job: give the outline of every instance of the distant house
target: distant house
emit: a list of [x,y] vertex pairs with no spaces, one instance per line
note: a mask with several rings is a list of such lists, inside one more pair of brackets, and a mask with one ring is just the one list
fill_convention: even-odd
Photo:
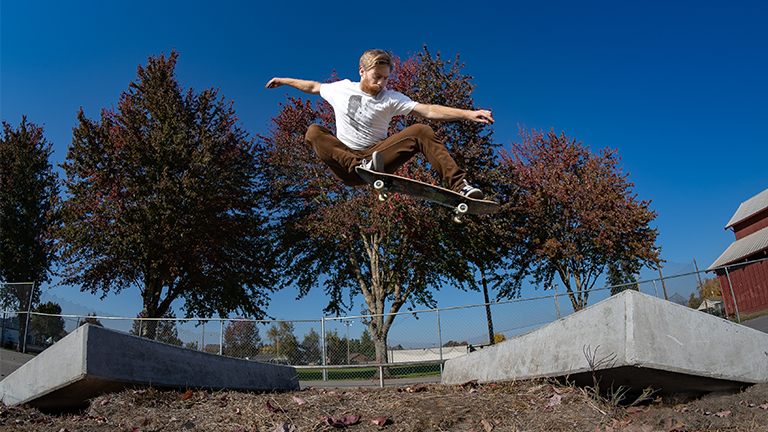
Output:
[[[736,312],[736,305],[740,314],[758,312],[768,309],[768,260],[756,262],[741,266],[729,267],[727,272],[721,267],[735,264],[749,262],[768,258],[768,188],[766,190],[742,203],[724,229],[733,229],[736,239],[708,269],[716,270],[723,295],[724,306],[727,314],[732,314]],[[731,297],[731,288],[734,293]],[[734,296],[736,301],[734,306]]]
[[349,364],[365,364],[372,363],[372,360],[366,356],[362,354],[358,353],[352,353],[350,356]]
[[699,311],[703,311],[716,314],[721,313],[724,309],[723,301],[719,299],[714,298],[710,299],[705,299],[698,308]]

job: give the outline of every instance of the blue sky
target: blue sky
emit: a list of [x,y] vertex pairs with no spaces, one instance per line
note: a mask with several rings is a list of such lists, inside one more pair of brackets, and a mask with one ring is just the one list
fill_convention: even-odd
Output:
[[[24,114],[29,121],[44,126],[46,138],[54,144],[54,162],[63,162],[80,106],[89,118],[97,118],[101,109],[113,106],[149,56],[179,50],[177,77],[186,89],[216,87],[234,106],[245,128],[252,134],[264,131],[286,93],[300,94],[286,89],[266,90],[264,85],[273,75],[322,80],[336,70],[341,77],[357,78],[357,62],[363,50],[382,47],[404,58],[426,45],[447,59],[459,54],[466,65],[464,72],[474,77],[476,106],[494,109],[494,138],[503,145],[517,138],[518,126],[563,132],[597,150],[606,147],[617,148],[639,198],[652,200],[663,258],[673,267],[696,261],[706,269],[735,238],[723,228],[740,203],[768,188],[768,139],[765,132],[768,120],[768,3],[757,1],[488,1],[480,3],[451,1],[395,3],[374,2],[126,1],[1,1],[0,6],[0,117],[16,127]],[[55,287],[49,292],[112,314],[134,315],[141,308],[137,289],[99,301],[68,287]],[[323,296],[319,292],[298,303],[292,301],[296,291],[289,289],[275,296],[269,313],[277,318],[319,317]],[[481,302],[482,296],[445,291],[438,298],[442,306]]]

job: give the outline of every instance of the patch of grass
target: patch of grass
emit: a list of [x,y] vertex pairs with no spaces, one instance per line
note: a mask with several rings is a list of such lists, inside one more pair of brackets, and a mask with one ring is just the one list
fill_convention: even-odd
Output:
[[[763,316],[768,315],[768,309],[763,311],[752,314],[744,316],[741,316],[741,321],[743,322],[747,321]],[[736,322],[736,318],[734,313],[732,321]]]
[[[377,372],[378,368],[375,367],[371,368],[327,369],[327,378],[329,381],[338,380],[372,380]],[[389,369],[394,378],[400,378],[426,376],[440,376],[440,364],[434,364],[432,365],[406,366],[389,367]],[[297,373],[300,381],[321,381],[323,375],[321,369],[314,369],[310,370],[304,369],[298,369]]]

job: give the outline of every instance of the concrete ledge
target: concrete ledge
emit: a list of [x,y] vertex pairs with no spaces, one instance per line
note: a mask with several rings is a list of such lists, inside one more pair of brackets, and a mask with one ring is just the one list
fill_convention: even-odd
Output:
[[104,393],[119,391],[132,386],[156,386],[162,388],[197,388],[253,391],[293,390],[299,388],[298,375],[293,367],[263,363],[221,356],[169,345],[92,325],[86,325],[79,328],[25,364],[0,382],[0,399],[5,405],[26,404],[45,410],[69,410],[87,406],[88,400]]
[[648,387],[667,393],[701,392],[736,389],[746,385],[768,381],[768,334],[667,301],[629,290],[533,331],[485,349],[446,362],[442,382],[446,384],[456,384],[476,379],[483,382],[550,377],[566,377],[580,385],[593,385],[592,370],[585,354],[587,346],[597,360],[615,355],[613,360],[597,367],[601,388],[625,386],[638,391]]

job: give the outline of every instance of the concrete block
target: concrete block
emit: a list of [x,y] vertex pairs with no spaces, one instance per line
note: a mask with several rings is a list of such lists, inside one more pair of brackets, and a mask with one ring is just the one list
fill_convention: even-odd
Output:
[[0,382],[0,399],[5,405],[26,404],[45,410],[70,410],[87,406],[89,400],[103,393],[116,392],[132,386],[155,386],[160,388],[256,391],[291,390],[300,388],[295,368],[290,366],[276,365],[226,357],[169,345],[92,325],[86,325],[79,328],[22,366]]
[[566,378],[579,385],[593,385],[592,367],[586,357],[609,360],[595,368],[601,389],[627,387],[637,391],[650,387],[663,393],[694,393],[736,389],[751,384],[768,381],[768,334],[658,298],[629,290],[528,333],[473,353],[446,362],[442,382],[446,384],[457,384],[476,379],[481,382],[506,381],[545,377]]

